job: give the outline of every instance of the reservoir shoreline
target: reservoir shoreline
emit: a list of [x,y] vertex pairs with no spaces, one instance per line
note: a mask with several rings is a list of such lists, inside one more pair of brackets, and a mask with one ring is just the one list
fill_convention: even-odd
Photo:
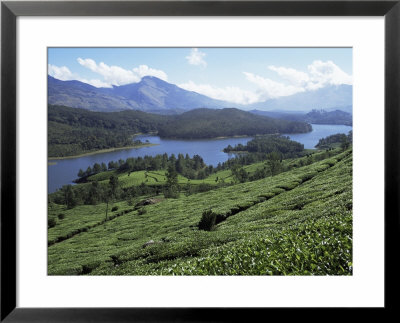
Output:
[[[48,161],[57,160],[61,160],[77,158],[93,155],[106,153],[120,150],[131,149],[139,149],[145,147],[149,147],[154,146],[159,144],[155,144],[149,143],[150,144],[136,145],[132,146],[128,146],[112,148],[105,149],[93,151],[77,155],[70,156],[56,157],[48,157]],[[53,163],[49,162],[49,165]]]

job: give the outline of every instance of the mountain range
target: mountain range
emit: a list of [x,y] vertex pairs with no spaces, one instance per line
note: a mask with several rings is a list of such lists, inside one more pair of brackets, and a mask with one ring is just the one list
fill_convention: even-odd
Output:
[[216,108],[233,107],[232,103],[212,99],[204,95],[182,89],[175,85],[164,81],[155,77],[147,76],[142,78],[141,82],[107,88],[98,88],[79,81],[61,81],[48,75],[48,103],[54,105],[60,105],[97,111],[104,111],[139,110],[147,112],[154,112],[162,114],[174,114],[205,107],[210,108]]
[[295,112],[304,111],[309,111],[313,109],[335,110],[339,109],[351,113],[352,103],[352,85],[329,86],[319,89],[296,94],[247,105],[237,104],[225,101],[213,99],[207,96],[191,91],[186,90],[153,76],[144,76],[140,82],[109,88],[98,88],[79,81],[64,81],[48,76],[48,104],[66,106],[94,111],[101,111],[106,112],[128,110],[135,110],[163,114],[179,114],[193,109],[204,108],[218,109],[235,107],[244,110],[259,110],[263,111],[282,110]]

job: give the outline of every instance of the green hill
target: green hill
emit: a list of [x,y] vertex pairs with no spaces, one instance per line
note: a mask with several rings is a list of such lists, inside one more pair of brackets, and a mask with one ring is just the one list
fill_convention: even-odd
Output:
[[[106,204],[80,205],[70,209],[53,203],[49,204],[49,217],[55,221],[48,231],[48,275],[352,275],[352,153],[351,149],[334,156],[305,166],[296,159],[287,162],[299,166],[277,175],[250,182],[228,186],[205,192],[172,199],[155,196],[147,203],[144,197],[137,197],[130,201],[120,201],[113,204],[113,209],[105,219]],[[210,209],[216,223],[211,231],[199,230],[198,223]]]
[[242,111],[234,108],[228,108],[219,110],[205,109],[198,109],[187,112],[177,116],[161,126],[158,132],[161,137],[187,139],[202,139],[222,137],[241,136],[251,136],[259,134],[294,133],[299,133],[308,132],[312,130],[310,125],[304,122],[289,121],[261,116],[257,116],[249,112]]

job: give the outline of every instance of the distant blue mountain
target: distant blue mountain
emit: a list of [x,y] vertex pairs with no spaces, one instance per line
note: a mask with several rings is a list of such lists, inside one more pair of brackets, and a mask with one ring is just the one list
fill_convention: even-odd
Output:
[[265,111],[271,111],[275,110],[296,112],[294,111],[310,111],[314,109],[318,110],[323,109],[328,111],[340,109],[351,114],[352,106],[352,85],[339,85],[337,86],[329,86],[316,90],[298,93],[293,95],[268,100],[264,102],[255,103],[245,107],[250,110],[255,109]]
[[98,88],[79,81],[61,81],[48,75],[48,103],[54,105],[60,105],[96,111],[108,111],[137,110],[162,114],[174,114],[201,108],[209,108],[213,109],[224,108],[239,108],[245,110],[306,112],[314,109],[330,111],[339,109],[352,114],[352,86],[348,85],[331,86],[313,91],[309,91],[288,96],[248,105],[242,105],[213,99],[201,94],[183,89],[175,85],[151,76],[143,77],[140,82],[109,88]]
[[211,108],[217,108],[232,107],[232,103],[212,99],[206,96],[190,91],[185,90],[155,77],[147,76],[142,78],[141,82],[107,88],[97,88],[79,81],[61,81],[50,76],[48,78],[48,104],[61,105],[86,109],[94,111],[116,111],[134,109],[149,112],[156,112],[164,114],[178,113],[204,107]]
[[300,121],[315,124],[335,124],[352,125],[352,114],[341,110],[336,109],[331,111],[321,110],[313,110],[307,113],[305,112],[274,111],[270,111],[250,110],[249,112],[257,115],[286,120],[293,121]]

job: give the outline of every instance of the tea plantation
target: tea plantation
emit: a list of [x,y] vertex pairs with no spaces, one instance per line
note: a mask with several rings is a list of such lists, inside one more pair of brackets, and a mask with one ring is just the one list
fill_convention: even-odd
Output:
[[[352,152],[350,148],[331,157],[302,166],[298,159],[284,161],[291,170],[257,180],[223,187],[174,199],[166,198],[162,195],[136,197],[131,200],[111,203],[108,213],[105,218],[106,202],[95,205],[79,205],[69,209],[65,206],[49,203],[49,219],[54,219],[53,224],[48,230],[48,275],[352,275]],[[164,180],[164,171],[142,172],[121,175],[118,180],[123,187],[139,184],[146,180],[156,186]],[[229,182],[230,171],[225,170],[219,176]],[[106,181],[110,174],[100,172],[97,179]],[[211,184],[216,182],[217,173],[204,180]],[[259,167],[255,164],[246,167],[250,171]],[[179,177],[180,185],[188,181],[184,178]]]

